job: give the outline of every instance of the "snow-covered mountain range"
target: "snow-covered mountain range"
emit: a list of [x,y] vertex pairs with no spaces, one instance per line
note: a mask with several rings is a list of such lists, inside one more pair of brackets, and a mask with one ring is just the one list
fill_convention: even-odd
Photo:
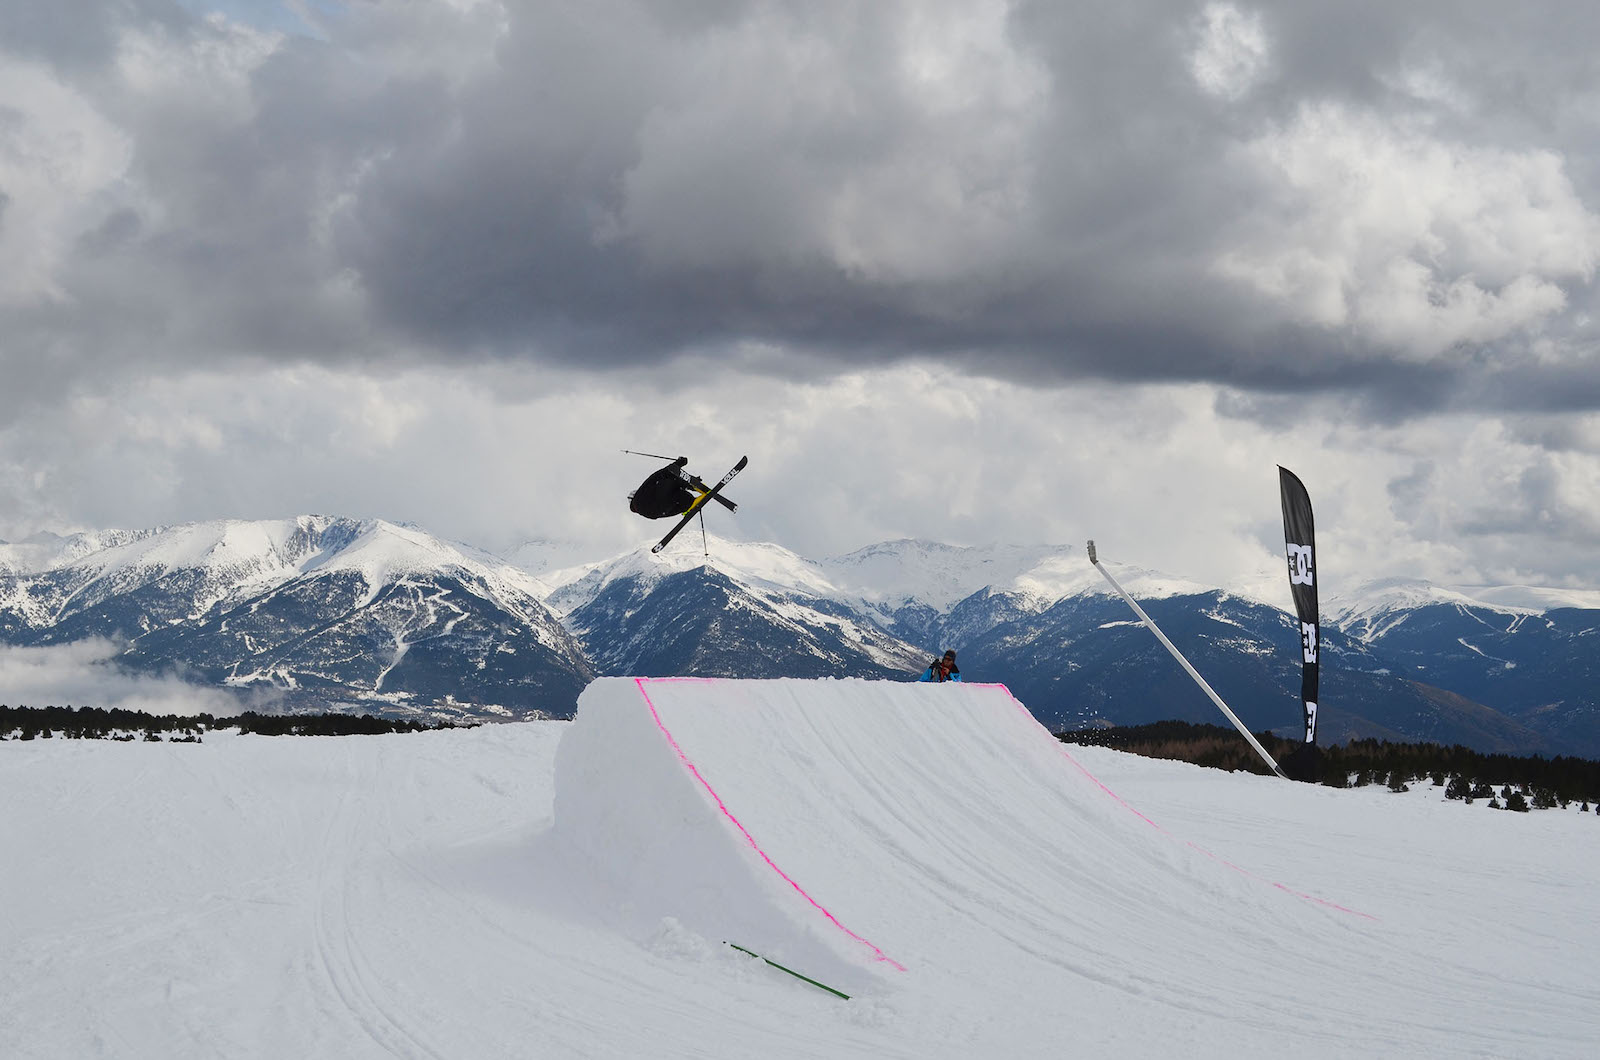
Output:
[[243,701],[266,708],[315,709],[352,705],[375,710],[522,716],[570,704],[593,673],[578,644],[540,600],[546,587],[517,567],[412,528],[381,521],[306,516],[278,521],[217,521],[135,532],[112,531],[0,546],[0,638],[12,645],[41,646],[101,636],[123,645],[118,662],[137,671],[181,671],[188,679],[238,689]]
[[[774,544],[692,539],[656,556],[644,547],[602,560],[573,564],[583,550],[570,544],[534,541],[501,557],[385,521],[305,516],[276,522],[218,521],[144,531],[107,531],[0,545],[0,643],[39,647],[99,636],[117,642],[121,666],[231,688],[262,708],[326,709],[330,706],[447,717],[567,715],[580,689],[596,674],[913,678],[939,650],[954,646],[967,679],[1003,681],[1051,728],[1172,719],[1215,722],[1221,716],[1099,577],[1078,546],[959,547],[914,540],[884,542],[841,556],[810,560]],[[1448,589],[1424,583],[1385,581],[1324,603],[1322,737],[1330,743],[1365,736],[1464,743],[1484,750],[1600,755],[1600,692],[1595,681],[1600,593],[1511,586]],[[1219,588],[1118,564],[1116,575],[1250,727],[1298,733],[1298,628],[1282,607]]]
[[1386,660],[1396,673],[1489,705],[1539,734],[1547,752],[1600,757],[1600,592],[1520,586],[1476,587],[1448,589],[1413,580],[1388,580],[1374,583],[1350,599],[1335,599],[1329,606],[1329,621]]

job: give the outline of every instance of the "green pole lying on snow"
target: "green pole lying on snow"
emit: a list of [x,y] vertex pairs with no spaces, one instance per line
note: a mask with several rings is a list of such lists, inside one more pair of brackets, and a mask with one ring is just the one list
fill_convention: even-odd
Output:
[[734,949],[763,961],[770,966],[847,1001],[851,998],[848,995],[780,964],[760,954],[731,942],[724,943]]

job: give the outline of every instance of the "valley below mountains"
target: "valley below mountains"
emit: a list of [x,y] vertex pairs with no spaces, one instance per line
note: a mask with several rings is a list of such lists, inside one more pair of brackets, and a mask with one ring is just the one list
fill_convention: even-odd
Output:
[[[303,516],[271,521],[225,520],[146,530],[39,536],[0,546],[0,651],[44,653],[90,642],[104,646],[87,665],[120,675],[202,687],[255,711],[352,711],[456,721],[570,716],[582,687],[599,675],[916,679],[935,653],[955,647],[965,680],[1003,682],[1053,731],[1169,720],[1216,722],[1217,710],[1101,579],[1077,546],[957,547],[922,541],[884,542],[839,557],[811,560],[773,544],[711,539],[708,558],[696,542],[654,556],[647,549],[573,566],[571,546],[531,543],[503,557],[386,521]],[[1459,743],[1481,751],[1600,758],[1600,593],[1503,586],[1459,591],[1415,581],[1385,581],[1324,601],[1320,742],[1366,738]],[[1281,606],[1170,576],[1118,565],[1117,577],[1251,729],[1299,736],[1299,636],[1286,589]]]

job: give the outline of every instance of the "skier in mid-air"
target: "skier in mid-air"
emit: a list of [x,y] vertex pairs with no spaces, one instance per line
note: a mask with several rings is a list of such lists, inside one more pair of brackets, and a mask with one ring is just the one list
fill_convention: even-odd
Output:
[[651,474],[629,497],[631,511],[647,518],[656,519],[679,516],[680,520],[651,551],[659,553],[686,524],[710,501],[715,501],[731,511],[737,510],[737,504],[721,495],[721,489],[747,465],[747,458],[742,457],[720,481],[709,486],[698,476],[687,472],[687,458],[680,456]]

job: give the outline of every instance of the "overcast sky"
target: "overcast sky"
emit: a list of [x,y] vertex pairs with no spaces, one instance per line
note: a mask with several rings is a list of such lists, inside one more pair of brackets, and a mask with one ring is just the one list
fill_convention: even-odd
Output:
[[398,519],[493,550],[538,537],[581,541],[598,558],[659,536],[623,499],[652,466],[621,448],[687,456],[709,478],[748,452],[736,516],[713,510],[716,531],[823,556],[897,536],[981,544],[1098,542],[1106,557],[1242,588],[1282,574],[1276,464],[1299,472],[1315,501],[1325,594],[1398,573],[1454,584],[1513,582],[1600,588],[1600,291],[1600,7],[1559,0],[1275,0],[1268,2],[656,0],[6,0],[0,27],[0,535],[312,512]]

